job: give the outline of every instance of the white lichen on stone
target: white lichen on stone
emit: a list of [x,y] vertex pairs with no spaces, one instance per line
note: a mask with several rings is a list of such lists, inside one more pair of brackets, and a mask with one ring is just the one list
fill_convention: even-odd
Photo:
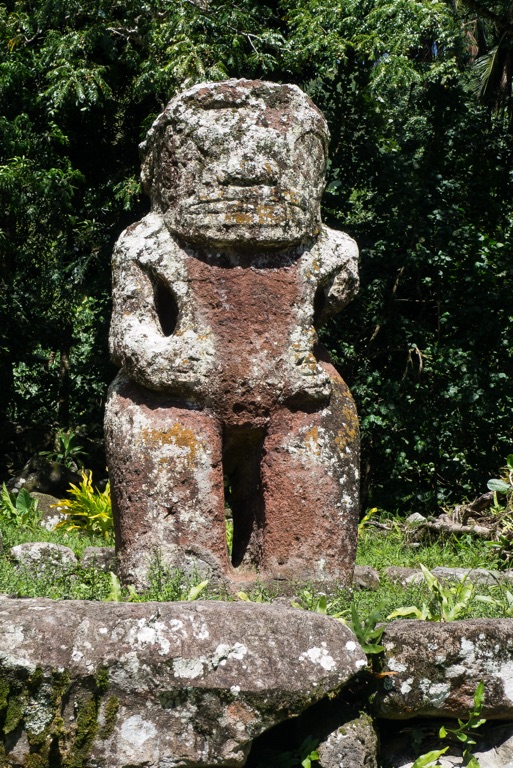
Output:
[[122,739],[135,747],[139,747],[147,741],[157,736],[157,730],[155,726],[151,721],[145,720],[139,715],[133,715],[123,722],[120,729],[120,734]]
[[387,659],[387,665],[389,669],[394,672],[401,673],[407,671],[407,667],[405,663],[401,662],[395,657],[391,657]]
[[327,671],[331,671],[336,668],[336,663],[333,657],[329,653],[326,647],[326,643],[322,642],[320,647],[316,646],[309,649],[299,656],[299,661],[303,661],[307,660],[314,664],[317,664]]
[[214,670],[219,666],[223,666],[230,660],[242,661],[249,651],[246,646],[240,643],[236,643],[231,646],[227,644],[219,644],[215,650],[211,660],[211,665]]
[[173,660],[173,671],[175,676],[179,678],[194,679],[199,677],[203,674],[205,665],[207,664],[207,658],[194,658],[190,659],[182,658],[177,659]]

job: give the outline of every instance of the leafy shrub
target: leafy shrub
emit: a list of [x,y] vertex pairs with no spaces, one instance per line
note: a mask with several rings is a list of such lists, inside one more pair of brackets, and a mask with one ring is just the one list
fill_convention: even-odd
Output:
[[73,429],[59,430],[55,438],[55,446],[53,451],[41,451],[40,455],[45,456],[52,461],[56,461],[64,465],[69,469],[76,471],[83,466],[81,458],[86,453],[82,445],[77,442],[77,434]]
[[23,487],[16,495],[9,492],[5,484],[3,482],[0,497],[0,518],[8,523],[17,527],[22,527],[32,529],[39,527],[41,519],[41,514],[38,508],[38,502]]
[[66,519],[57,524],[56,529],[62,528],[67,531],[81,531],[89,535],[100,535],[106,540],[111,540],[113,535],[113,521],[109,482],[103,492],[94,489],[92,482],[92,472],[83,470],[81,472],[82,480],[78,486],[72,484],[69,492],[71,499],[60,500],[57,506],[66,514]]
[[387,618],[389,620],[397,618],[413,616],[415,619],[431,621],[453,621],[463,616],[474,596],[475,589],[473,584],[467,582],[465,578],[456,585],[443,585],[422,563],[420,566],[431,597],[430,604],[424,603],[420,609],[416,606],[401,607],[392,612]]

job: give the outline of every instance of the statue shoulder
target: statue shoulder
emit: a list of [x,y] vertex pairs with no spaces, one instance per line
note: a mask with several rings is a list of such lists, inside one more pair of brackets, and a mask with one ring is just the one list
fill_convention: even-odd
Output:
[[344,232],[332,229],[322,224],[321,231],[314,248],[316,257],[320,267],[321,275],[326,276],[330,274],[337,273],[343,269],[348,270],[352,272],[357,270],[358,259],[359,255],[358,247],[354,239]]
[[150,265],[158,263],[164,255],[178,255],[183,251],[175,239],[169,232],[161,215],[157,213],[151,212],[141,220],[130,225],[122,232],[116,243],[113,258],[115,263],[118,259],[127,260],[135,260],[142,264]]

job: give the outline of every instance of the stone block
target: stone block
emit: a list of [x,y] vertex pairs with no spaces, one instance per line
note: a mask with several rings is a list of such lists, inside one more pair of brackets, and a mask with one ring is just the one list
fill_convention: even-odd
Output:
[[7,709],[4,743],[7,766],[34,766],[38,754],[43,765],[51,751],[55,765],[67,764],[80,768],[137,768],[243,766],[253,739],[271,726],[295,715],[323,697],[338,690],[366,664],[366,658],[350,630],[335,619],[282,606],[216,602],[111,604],[82,601],[20,600],[0,599],[0,690]]
[[513,619],[474,619],[444,623],[410,620],[395,621],[387,626],[381,641],[385,648],[382,669],[384,676],[374,702],[376,714],[382,718],[401,719],[424,716],[461,718],[465,716],[473,704],[473,698],[477,684],[482,680],[486,686],[482,717],[501,720],[513,719]]
[[38,574],[51,571],[65,571],[70,570],[77,566],[78,562],[74,553],[69,547],[49,542],[26,542],[15,546],[9,550],[10,557],[19,565]]
[[378,748],[378,737],[371,718],[367,714],[362,714],[358,717],[349,721],[341,726],[322,740],[317,749],[319,756],[319,768],[378,768],[377,756]]

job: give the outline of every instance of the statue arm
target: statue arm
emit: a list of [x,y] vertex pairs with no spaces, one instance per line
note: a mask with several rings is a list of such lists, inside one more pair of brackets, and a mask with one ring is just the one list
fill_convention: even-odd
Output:
[[318,286],[316,294],[316,328],[321,327],[329,317],[333,316],[342,310],[358,292],[359,285],[358,266],[358,248],[356,242],[344,233],[324,228],[323,235],[319,242],[319,265]]
[[[109,340],[112,361],[122,368],[132,380],[151,389],[181,396],[194,396],[201,389],[202,367],[209,352],[204,348],[209,335],[204,334],[200,343],[191,318],[186,315],[192,311],[186,308],[187,283],[182,255],[167,233],[149,226],[148,217],[136,226],[125,231],[118,240],[113,254],[113,309]],[[169,314],[176,316],[176,328],[164,327],[157,308],[156,289],[158,282],[164,288]]]

